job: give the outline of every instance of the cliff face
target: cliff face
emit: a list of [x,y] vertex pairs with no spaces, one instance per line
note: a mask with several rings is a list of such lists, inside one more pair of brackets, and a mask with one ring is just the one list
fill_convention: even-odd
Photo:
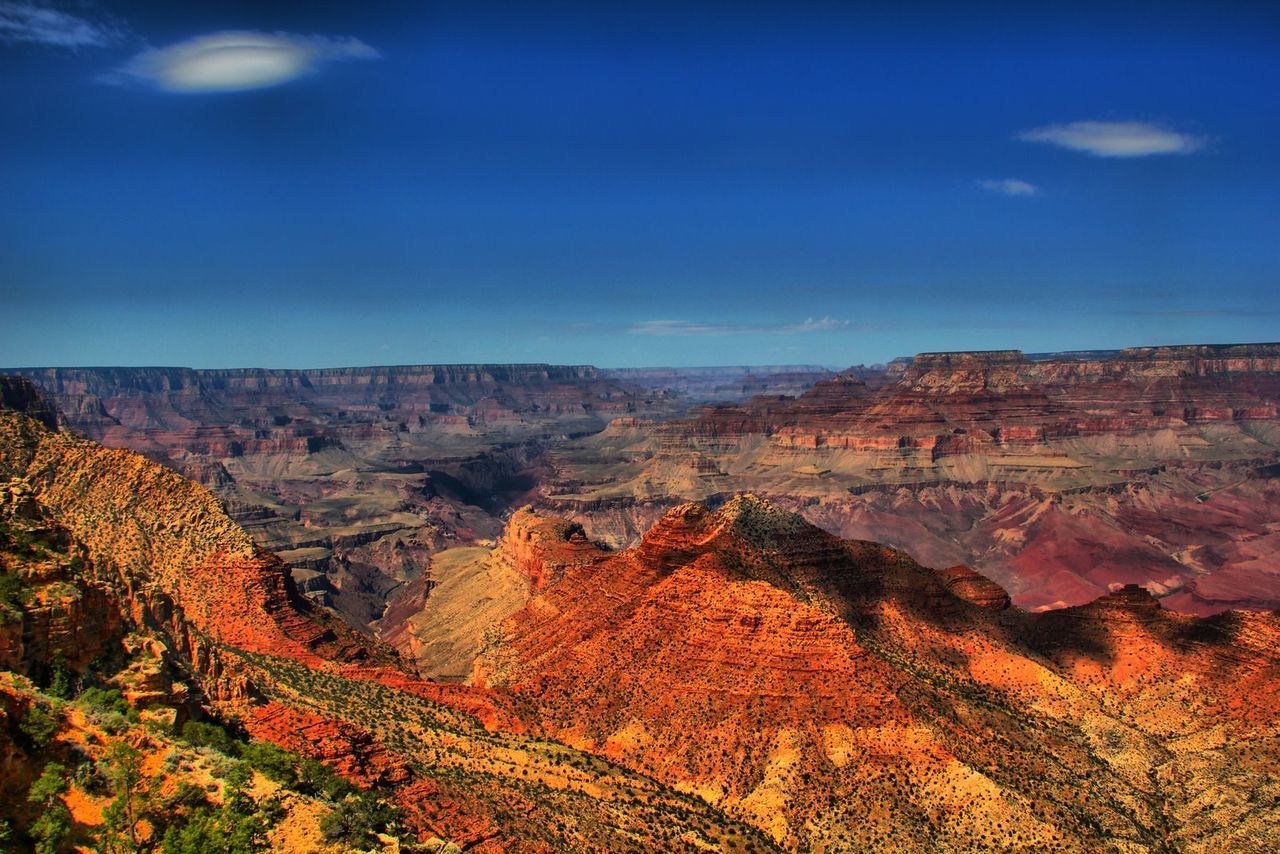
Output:
[[541,486],[541,506],[569,515],[616,546],[631,545],[652,516],[683,500],[714,500],[746,490],[769,496],[836,534],[887,542],[934,566],[966,564],[997,581],[1026,608],[1060,607],[1091,601],[1117,584],[1140,583],[1175,607],[1202,614],[1233,607],[1269,609],[1280,606],[1280,577],[1269,570],[1263,554],[1277,544],[1280,445],[1280,344],[1139,348],[1115,352],[1025,356],[1017,351],[925,354],[891,365],[878,380],[842,375],[823,381],[795,399],[763,395],[745,403],[708,407],[694,418],[612,430],[549,454],[554,472]]
[[0,375],[0,410],[19,412],[27,415],[52,431],[58,428],[56,408],[28,381],[18,376]]
[[[83,558],[76,580],[82,586],[81,609],[106,597],[110,603],[95,610],[107,624],[96,628],[88,612],[81,613],[78,630],[93,635],[111,631],[112,620],[159,631],[171,648],[205,677],[211,699],[233,700],[249,694],[252,686],[224,669],[218,649],[225,646],[316,662],[320,654],[341,660],[363,660],[371,654],[353,632],[305,604],[291,587],[286,566],[278,558],[257,548],[249,537],[222,512],[216,499],[206,489],[132,452],[107,449],[69,434],[47,432],[22,415],[0,412],[0,467],[9,473],[0,504],[14,514],[35,514],[66,536]],[[65,654],[92,658],[92,645],[83,649],[71,638],[59,645]]]
[[[601,371],[604,376],[656,391],[673,391],[697,401],[708,402],[738,400],[757,395],[797,395],[809,389],[816,383],[831,376],[832,371],[818,366],[795,365],[791,366],[746,366],[736,367],[608,369]],[[859,368],[869,374],[878,375],[879,371],[869,368]]]
[[637,389],[604,380],[597,369],[587,366],[516,365],[427,365],[313,370],[196,370],[185,368],[40,368],[15,371],[40,386],[66,416],[70,428],[100,440],[124,434],[111,429],[180,431],[197,426],[251,427],[255,431],[282,427],[275,417],[284,411],[292,420],[304,415],[397,421],[450,414],[490,420],[516,420],[523,414],[538,412],[582,417],[584,411],[629,411],[642,398]]
[[[1275,837],[1280,813],[1270,802],[1244,820],[1234,810],[1210,806],[1188,812],[1206,785],[1222,794],[1214,803],[1269,797],[1270,773],[1246,760],[1244,744],[1278,724],[1276,690],[1265,682],[1280,673],[1280,663],[1268,644],[1280,627],[1275,615],[1239,615],[1247,624],[1174,616],[1141,588],[1124,588],[1089,606],[1036,616],[1012,609],[1000,588],[964,566],[936,572],[876,543],[841,541],[758,498],[736,496],[716,512],[694,503],[673,508],[632,550],[582,559],[582,547],[562,537],[565,523],[523,512],[517,534],[534,574],[552,580],[511,618],[476,664],[476,678],[499,695],[512,694],[546,733],[698,794],[792,849],[929,851],[981,847],[1092,850],[1119,843],[1134,850],[1186,849]],[[1247,698],[1236,695],[1238,682],[1259,689]]]

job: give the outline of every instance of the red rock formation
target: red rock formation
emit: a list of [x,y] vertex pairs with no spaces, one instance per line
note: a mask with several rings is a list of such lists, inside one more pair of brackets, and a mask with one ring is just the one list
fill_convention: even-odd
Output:
[[556,582],[569,567],[593,564],[604,556],[596,546],[588,542],[581,526],[561,519],[541,517],[526,506],[512,516],[500,541],[496,553],[499,559],[506,561],[528,579],[532,592],[537,592],[547,585]]

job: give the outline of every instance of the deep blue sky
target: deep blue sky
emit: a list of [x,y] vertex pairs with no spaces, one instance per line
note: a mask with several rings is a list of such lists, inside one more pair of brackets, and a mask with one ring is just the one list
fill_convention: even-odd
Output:
[[[0,2],[0,365],[146,364],[290,367],[418,362],[539,361],[601,364],[868,363],[922,350],[1006,347],[1042,350],[1280,339],[1280,6],[1273,3],[1138,4],[684,3],[286,3],[116,2],[44,4]],[[223,46],[228,30],[265,34],[276,54],[312,66],[311,73],[237,91],[171,91],[178,73],[216,90],[242,70],[224,51],[212,71],[172,45]]]

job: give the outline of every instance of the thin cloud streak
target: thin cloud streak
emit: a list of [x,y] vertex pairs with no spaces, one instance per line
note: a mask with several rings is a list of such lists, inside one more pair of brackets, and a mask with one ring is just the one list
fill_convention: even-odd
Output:
[[1197,309],[1163,310],[1157,309],[1123,309],[1118,312],[1130,316],[1172,318],[1248,318],[1280,316],[1280,309],[1256,308],[1245,309],[1241,308],[1203,308]]
[[167,92],[189,94],[244,91],[281,85],[312,73],[322,64],[331,61],[376,59],[380,55],[375,49],[355,38],[241,31],[225,31],[200,36],[167,47],[143,51],[103,80],[110,83],[136,82]]
[[1182,133],[1156,123],[1132,121],[1079,121],[1071,123],[1051,125],[1022,131],[1016,137],[1022,141],[1049,144],[1059,147],[1100,157],[1117,158],[1131,158],[1165,154],[1189,154],[1202,149],[1208,140],[1204,138]]
[[0,43],[13,44],[26,43],[73,49],[84,47],[103,47],[124,41],[126,31],[113,25],[93,21],[36,3],[0,2]]
[[627,334],[664,337],[675,336],[714,336],[748,334],[769,334],[790,335],[834,331],[849,328],[849,321],[823,317],[809,318],[799,323],[783,324],[719,324],[703,323],[680,320],[654,320],[637,322],[627,329]]
[[1006,179],[991,179],[978,181],[978,185],[983,189],[989,192],[1010,197],[1032,197],[1040,194],[1040,188],[1028,182],[1018,179],[1010,178]]

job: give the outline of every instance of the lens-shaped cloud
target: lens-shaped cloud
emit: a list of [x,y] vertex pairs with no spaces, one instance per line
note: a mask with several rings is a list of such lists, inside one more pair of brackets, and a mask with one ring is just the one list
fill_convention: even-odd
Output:
[[1046,143],[1100,157],[1129,158],[1163,154],[1188,154],[1203,148],[1206,139],[1181,133],[1159,124],[1134,121],[1079,121],[1066,124],[1058,124],[1027,130],[1017,134],[1021,141]]
[[376,49],[355,38],[338,38],[281,33],[272,34],[242,31],[225,31],[201,36],[163,48],[147,50],[137,55],[108,78],[111,82],[137,82],[166,91],[178,93],[202,93],[252,90],[283,84],[315,71],[319,65],[330,61],[378,58]]

